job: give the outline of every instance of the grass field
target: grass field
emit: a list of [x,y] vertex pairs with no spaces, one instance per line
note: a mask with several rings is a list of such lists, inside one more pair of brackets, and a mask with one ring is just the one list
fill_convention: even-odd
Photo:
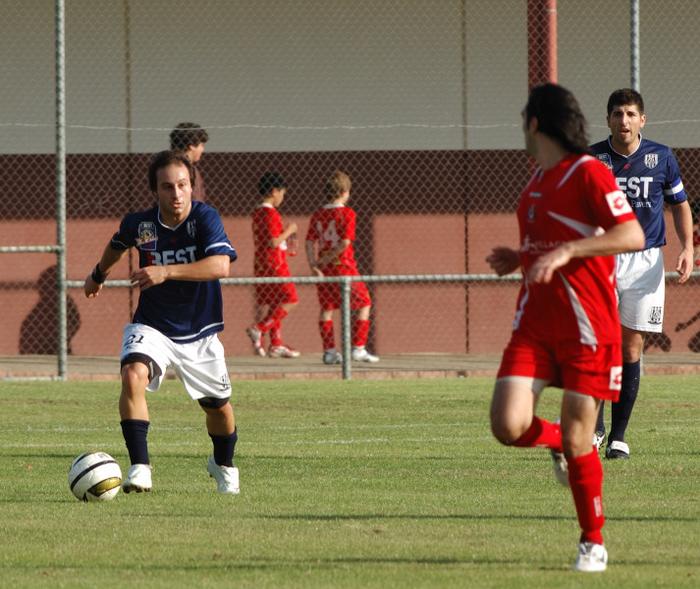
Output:
[[[242,490],[238,497],[219,497],[204,467],[210,448],[201,410],[186,397],[178,382],[169,381],[150,400],[152,427],[149,437],[155,489],[149,494],[118,495],[113,502],[86,505],[73,499],[65,480],[73,457],[90,449],[110,452],[126,471],[128,460],[117,421],[117,383],[0,383],[0,586],[7,587],[403,587],[700,587],[700,402],[697,377],[645,377],[628,439],[634,456],[630,461],[605,462],[606,541],[611,563],[605,574],[587,575],[570,572],[579,533],[570,494],[554,481],[547,451],[502,448],[491,438],[487,421],[491,379],[392,381],[237,382],[234,386],[240,438],[237,453]],[[547,389],[539,413],[551,419],[556,415],[560,392]]]

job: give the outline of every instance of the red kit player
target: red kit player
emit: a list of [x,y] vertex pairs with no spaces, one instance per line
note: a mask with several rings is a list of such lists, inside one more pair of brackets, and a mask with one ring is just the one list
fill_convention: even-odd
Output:
[[[517,213],[521,243],[519,251],[504,247],[494,248],[487,260],[499,276],[522,268],[523,281],[517,303],[512,335],[503,355],[492,399],[491,425],[494,436],[505,445],[550,448],[558,481],[571,488],[581,531],[575,570],[589,572],[604,571],[608,564],[601,531],[604,523],[602,496],[603,469],[597,451],[592,442],[600,400],[618,400],[622,366],[620,325],[615,292],[615,268],[613,254],[643,248],[645,236],[630,206],[608,169],[589,153],[585,119],[574,96],[560,85],[546,84],[533,89],[523,113],[523,126],[527,151],[539,166],[522,193]],[[562,387],[561,424],[549,422],[535,415],[538,398],[545,386]]]
[[[353,243],[355,239],[356,213],[346,205],[350,197],[351,183],[350,177],[345,172],[337,171],[326,182],[325,192],[329,202],[312,215],[306,239],[306,255],[312,271],[319,276],[360,276],[355,259]],[[368,352],[366,348],[370,324],[371,298],[364,282],[353,282],[351,288],[351,309],[357,312],[353,327],[352,348],[352,357],[354,361],[375,363],[379,361],[378,357]],[[342,362],[342,355],[336,350],[333,321],[333,311],[341,307],[340,284],[317,284],[317,291],[321,309],[319,325],[324,351],[323,360],[324,364],[337,364]]]
[[[280,214],[277,209],[285,199],[286,185],[282,176],[275,172],[268,172],[259,179],[258,190],[263,199],[252,215],[255,250],[254,271],[255,277],[282,277],[291,276],[287,261],[287,243],[297,231],[297,223],[291,223],[285,228]],[[251,340],[255,351],[258,355],[276,358],[295,358],[300,356],[299,352],[284,344],[281,335],[281,322],[298,302],[297,292],[294,283],[256,285],[256,324],[247,329],[247,333]],[[269,350],[265,349],[263,339],[269,333],[270,340]]]

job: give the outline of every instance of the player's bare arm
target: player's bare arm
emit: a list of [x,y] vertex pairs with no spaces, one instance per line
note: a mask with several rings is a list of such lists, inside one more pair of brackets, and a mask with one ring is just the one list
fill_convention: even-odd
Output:
[[315,242],[311,240],[307,240],[305,243],[305,250],[308,263],[311,270],[314,275],[321,277],[325,276],[320,269],[316,257]]
[[694,262],[693,229],[692,213],[688,201],[671,206],[675,230],[681,244],[681,250],[677,259],[676,270],[679,275],[678,283],[681,284],[687,281],[692,271]]
[[499,277],[501,276],[512,273],[520,267],[520,257],[518,251],[511,248],[499,246],[492,249],[492,251],[490,255],[486,257],[486,261]]
[[339,241],[337,246],[332,249],[327,251],[318,258],[317,263],[320,267],[337,261],[342,252],[350,246],[351,240],[347,239],[343,239]]
[[104,282],[114,267],[122,258],[126,253],[127,250],[115,250],[108,243],[100,260],[91,273],[86,277],[84,285],[84,293],[87,298],[93,298],[97,296],[101,290]]
[[213,255],[193,263],[185,264],[160,265],[148,266],[137,270],[132,273],[130,279],[133,286],[137,286],[143,290],[162,283],[168,280],[207,281],[228,277],[230,266],[230,258],[225,255]]
[[549,283],[555,271],[564,266],[573,258],[603,256],[643,249],[645,242],[644,233],[636,218],[614,226],[603,234],[567,242],[538,258],[531,267],[528,276],[528,281],[536,283]]

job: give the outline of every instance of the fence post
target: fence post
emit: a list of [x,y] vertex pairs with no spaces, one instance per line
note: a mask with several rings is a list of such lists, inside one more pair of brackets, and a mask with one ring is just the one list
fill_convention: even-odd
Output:
[[344,276],[341,283],[342,302],[341,307],[342,331],[342,378],[345,380],[351,380],[351,319],[350,299],[351,287],[351,277]]

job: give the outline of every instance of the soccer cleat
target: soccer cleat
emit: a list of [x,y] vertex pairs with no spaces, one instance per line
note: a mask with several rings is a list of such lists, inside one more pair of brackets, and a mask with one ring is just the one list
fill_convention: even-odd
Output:
[[553,471],[556,479],[563,487],[569,487],[568,466],[565,455],[561,452],[557,452],[554,450],[550,450],[553,463]]
[[334,349],[325,350],[322,359],[323,359],[323,363],[327,365],[331,365],[342,364],[342,354]]
[[574,570],[582,572],[601,572],[605,571],[607,567],[608,557],[607,551],[604,545],[588,542],[581,542],[578,547],[578,554],[575,562],[573,566]]
[[354,347],[352,351],[352,357],[353,361],[372,363],[376,363],[379,362],[379,357],[368,352],[367,351],[364,346],[362,347]]
[[276,346],[271,346],[268,351],[268,357],[273,358],[297,358],[301,355],[299,351],[291,348],[285,345],[280,345]]
[[266,353],[265,349],[262,343],[262,332],[254,326],[253,326],[246,329],[246,333],[251,340],[255,353],[260,356],[265,357]]
[[605,459],[629,459],[630,455],[629,446],[625,442],[614,440],[612,442],[610,439],[605,451]]
[[133,491],[138,493],[145,492],[150,492],[152,488],[152,481],[151,466],[147,464],[133,464],[129,469],[126,477],[122,483],[122,490],[127,494]]
[[216,480],[218,492],[222,494],[231,494],[236,495],[240,493],[239,478],[239,471],[237,467],[230,467],[216,464],[213,455],[208,458],[207,470],[210,476]]
[[596,431],[593,435],[592,445],[599,451],[605,440],[605,432],[603,431]]

